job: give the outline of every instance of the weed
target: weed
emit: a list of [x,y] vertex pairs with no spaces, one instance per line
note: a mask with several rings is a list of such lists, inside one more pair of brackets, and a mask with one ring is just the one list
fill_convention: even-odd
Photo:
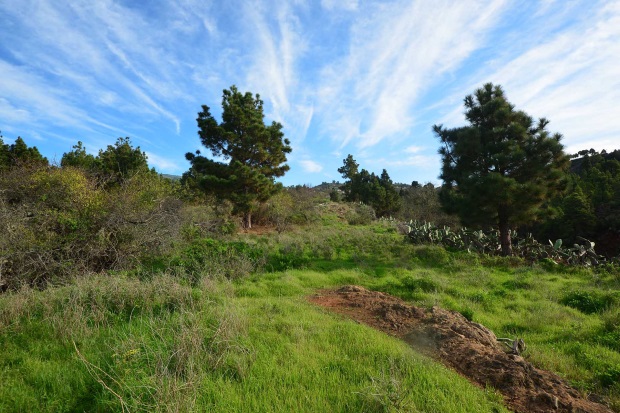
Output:
[[560,300],[561,304],[574,308],[586,314],[600,313],[608,308],[616,302],[617,302],[617,298],[615,296],[592,291],[573,291],[566,294]]

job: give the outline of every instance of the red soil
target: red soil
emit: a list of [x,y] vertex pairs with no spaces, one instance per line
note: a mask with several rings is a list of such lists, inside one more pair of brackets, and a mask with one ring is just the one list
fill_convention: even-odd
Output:
[[400,299],[383,293],[371,291],[359,286],[346,286],[336,290],[327,290],[310,297],[310,301],[404,340],[412,346],[449,366],[480,386],[490,385],[502,394],[507,406],[517,412],[565,412],[612,413],[608,407],[588,399],[558,376],[550,372],[538,369],[498,341],[494,333],[478,323],[470,322],[459,313],[434,307],[428,310],[409,305]]

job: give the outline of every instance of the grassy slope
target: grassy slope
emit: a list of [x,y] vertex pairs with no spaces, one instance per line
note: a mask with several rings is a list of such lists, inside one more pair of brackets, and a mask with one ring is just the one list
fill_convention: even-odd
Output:
[[38,292],[28,290],[2,298],[3,326],[0,344],[5,351],[0,356],[0,411],[119,411],[124,407],[129,411],[170,411],[183,410],[231,412],[240,411],[393,411],[458,412],[503,411],[495,394],[478,389],[445,368],[415,353],[403,343],[368,328],[325,312],[307,303],[304,297],[316,286],[331,285],[364,277],[355,271],[345,270],[328,275],[304,271],[277,273],[236,284],[206,281],[193,288],[181,286],[172,277],[160,277],[150,281],[94,276],[70,286]]
[[476,388],[457,375],[419,355],[399,341],[309,305],[304,298],[316,289],[353,283],[392,293],[424,306],[437,304],[460,311],[490,327],[500,336],[523,336],[528,346],[526,357],[538,365],[556,371],[584,389],[608,394],[616,404],[620,393],[620,350],[614,337],[619,333],[617,303],[606,310],[587,315],[559,303],[571,291],[605,291],[618,289],[618,277],[585,271],[547,270],[537,267],[514,266],[514,262],[447,253],[439,248],[407,245],[389,224],[352,228],[327,219],[327,225],[285,234],[258,237],[243,235],[239,239],[264,253],[264,268],[278,272],[259,272],[232,282],[209,278],[207,274],[228,265],[227,273],[248,271],[244,258],[220,261],[220,268],[201,262],[191,269],[186,260],[169,260],[183,266],[158,276],[143,270],[138,276],[91,276],[64,287],[51,288],[42,292],[26,290],[0,297],[0,411],[120,411],[123,407],[130,411],[387,411],[462,412],[503,411],[494,392]]

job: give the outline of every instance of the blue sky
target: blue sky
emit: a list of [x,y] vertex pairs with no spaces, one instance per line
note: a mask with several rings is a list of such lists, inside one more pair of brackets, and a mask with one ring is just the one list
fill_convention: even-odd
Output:
[[149,155],[149,163],[163,173],[180,174],[189,168],[183,154],[200,148],[195,118],[204,103],[219,120],[222,90],[234,84],[242,91],[258,92],[265,102],[266,122],[281,122],[294,150],[289,157],[290,172],[281,180],[285,184],[313,184],[340,179],[337,169],[349,152],[363,168],[379,173],[385,167],[395,182],[438,182],[439,168],[438,141],[431,131],[432,125],[464,126],[462,99],[486,82],[502,84],[512,104],[536,118],[547,117],[550,131],[564,134],[563,142],[569,154],[582,149],[620,149],[620,1],[573,0],[432,0],[404,1],[340,0],[238,1],[180,0],[174,1],[66,0],[9,0],[0,2],[0,128],[7,144],[19,135],[50,159],[56,161],[80,139],[92,154],[125,135]]

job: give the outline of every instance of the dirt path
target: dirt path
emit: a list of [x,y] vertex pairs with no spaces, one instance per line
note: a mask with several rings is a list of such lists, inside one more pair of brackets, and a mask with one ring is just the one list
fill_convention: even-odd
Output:
[[608,407],[585,398],[558,376],[550,372],[538,369],[498,341],[494,333],[483,326],[469,321],[460,314],[435,307],[430,310],[414,307],[395,297],[383,293],[371,291],[359,286],[346,286],[336,290],[327,290],[310,297],[310,301],[404,340],[417,349],[438,359],[480,386],[489,384],[502,393],[507,406],[517,412],[571,412],[612,413]]

